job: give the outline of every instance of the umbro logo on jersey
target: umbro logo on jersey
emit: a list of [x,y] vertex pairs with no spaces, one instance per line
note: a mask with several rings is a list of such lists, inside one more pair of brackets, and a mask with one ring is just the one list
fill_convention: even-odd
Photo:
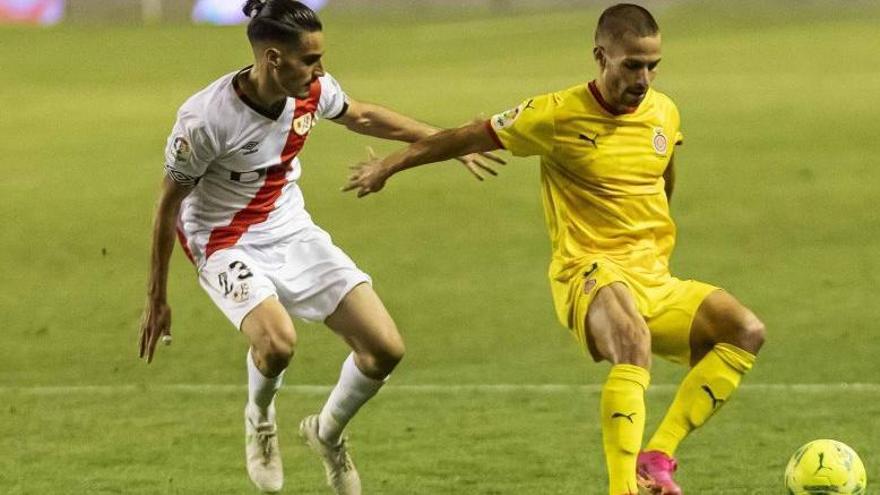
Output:
[[241,149],[244,155],[249,155],[258,152],[259,150],[258,146],[260,142],[254,141],[250,141],[244,145]]

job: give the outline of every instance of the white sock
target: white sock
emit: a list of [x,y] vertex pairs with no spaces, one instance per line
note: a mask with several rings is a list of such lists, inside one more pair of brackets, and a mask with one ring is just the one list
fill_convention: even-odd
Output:
[[259,420],[263,421],[271,419],[274,414],[274,399],[276,394],[282,383],[283,371],[276,377],[271,378],[264,376],[254,362],[250,348],[247,354],[248,386],[249,404],[253,406],[259,415]]
[[322,441],[331,445],[338,445],[343,429],[360,408],[364,404],[379,391],[385,380],[376,380],[365,375],[356,367],[353,353],[348,356],[343,364],[339,380],[337,384],[332,391],[319,416],[319,435]]

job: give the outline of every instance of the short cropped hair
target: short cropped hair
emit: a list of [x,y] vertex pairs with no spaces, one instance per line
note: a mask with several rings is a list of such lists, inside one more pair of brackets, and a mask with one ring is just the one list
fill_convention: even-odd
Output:
[[260,42],[278,42],[295,46],[299,45],[303,33],[322,31],[323,27],[316,13],[303,3],[293,0],[247,0],[242,9],[245,14],[251,18],[247,28],[247,35],[252,44]]
[[598,44],[600,39],[620,40],[627,35],[634,35],[638,37],[656,36],[659,32],[659,26],[649,11],[641,6],[633,4],[617,4],[605,10],[600,16],[595,34],[595,40]]

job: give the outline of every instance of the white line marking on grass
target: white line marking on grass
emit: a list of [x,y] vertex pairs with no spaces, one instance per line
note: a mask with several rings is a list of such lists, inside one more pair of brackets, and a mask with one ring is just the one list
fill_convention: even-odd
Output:
[[[17,393],[27,395],[61,395],[147,393],[154,392],[194,394],[209,394],[244,393],[248,388],[244,385],[204,384],[159,384],[157,385],[83,385],[61,386],[28,386],[22,387],[0,386],[0,394]],[[571,393],[597,393],[601,391],[602,384],[577,385],[573,384],[429,384],[398,385],[390,384],[382,390],[389,392],[444,394],[467,393],[517,393],[540,394]],[[880,383],[857,383],[775,384],[744,384],[739,390],[761,392],[772,391],[776,392],[821,393],[837,391],[849,391],[859,393],[880,393]],[[323,395],[330,392],[332,385],[287,385],[282,387],[289,392],[310,395]],[[656,384],[649,387],[649,392],[670,392],[676,390],[678,384]]]

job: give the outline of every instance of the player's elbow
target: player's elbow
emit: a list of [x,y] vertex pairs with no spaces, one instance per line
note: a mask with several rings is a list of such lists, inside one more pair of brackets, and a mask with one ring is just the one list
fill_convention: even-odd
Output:
[[347,129],[360,134],[369,134],[371,129],[374,127],[372,119],[365,113],[358,114],[360,115],[350,117],[344,122]]

